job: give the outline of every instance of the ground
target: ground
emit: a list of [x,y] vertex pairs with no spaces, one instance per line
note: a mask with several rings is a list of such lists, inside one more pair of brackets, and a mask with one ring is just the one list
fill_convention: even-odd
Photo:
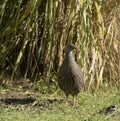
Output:
[[[15,89],[5,89],[1,86],[0,93],[0,121],[51,121],[120,121],[120,93],[118,89],[117,88],[113,88],[109,89],[108,87],[100,89],[95,95],[91,94],[91,92],[87,91],[82,91],[78,96],[76,99],[76,106],[74,107],[71,106],[72,97],[70,97],[70,101],[69,105],[65,105],[65,98],[64,93],[59,90],[59,89],[54,92],[50,93],[42,93],[37,91],[29,90],[24,90],[13,88]],[[102,113],[99,113],[101,110],[113,104],[114,104],[118,107],[117,108],[114,112],[106,114]]]

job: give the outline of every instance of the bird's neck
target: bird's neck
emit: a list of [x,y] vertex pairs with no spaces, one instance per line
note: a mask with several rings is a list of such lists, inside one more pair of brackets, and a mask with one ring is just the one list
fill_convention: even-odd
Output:
[[66,54],[67,57],[72,57],[72,51],[68,52]]
[[70,52],[66,53],[66,58],[72,61],[74,61],[73,55],[71,50]]

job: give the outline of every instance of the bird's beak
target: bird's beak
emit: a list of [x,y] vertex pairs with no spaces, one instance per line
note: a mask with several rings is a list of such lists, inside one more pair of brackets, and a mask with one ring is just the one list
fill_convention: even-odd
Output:
[[73,45],[71,45],[73,49],[78,49]]
[[74,49],[78,49],[75,47],[74,45]]

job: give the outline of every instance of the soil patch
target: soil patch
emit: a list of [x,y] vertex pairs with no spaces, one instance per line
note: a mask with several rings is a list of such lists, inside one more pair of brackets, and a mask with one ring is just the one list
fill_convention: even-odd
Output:
[[32,94],[17,93],[10,93],[6,92],[8,93],[2,94],[0,96],[0,103],[7,105],[19,105],[17,104],[22,105],[24,105],[32,103],[35,103],[33,102],[37,100],[36,99],[35,95],[34,98]]
[[34,108],[42,110],[40,109],[46,109],[50,108],[51,109],[53,103],[59,100],[55,98],[49,99],[50,98],[45,98],[41,95],[37,93],[26,94],[23,92],[19,93],[15,92],[16,93],[6,92],[8,93],[1,94],[0,97],[0,104],[5,106],[8,107],[8,106],[17,107],[18,110],[18,108],[21,109],[21,107],[29,108],[30,109],[34,110]]

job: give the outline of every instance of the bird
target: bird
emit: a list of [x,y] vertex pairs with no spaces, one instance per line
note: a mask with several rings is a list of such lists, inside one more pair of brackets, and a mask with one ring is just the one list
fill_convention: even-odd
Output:
[[117,109],[117,106],[114,104],[111,105],[107,107],[102,108],[101,110],[93,114],[94,116],[98,114],[102,114],[107,115],[113,114]]
[[77,48],[73,45],[71,44],[68,44],[65,49],[65,56],[59,69],[58,74],[58,85],[61,90],[65,93],[66,97],[66,104],[68,104],[68,98],[70,94],[73,98],[72,104],[74,108],[75,105],[75,101],[76,97],[79,93],[81,90],[83,86],[83,81],[84,81],[83,77],[83,73],[81,69],[76,62],[72,54],[72,51]]
[[97,113],[104,114],[110,114],[114,112],[115,110],[116,112],[117,106],[114,104],[109,106],[105,108],[104,108]]

